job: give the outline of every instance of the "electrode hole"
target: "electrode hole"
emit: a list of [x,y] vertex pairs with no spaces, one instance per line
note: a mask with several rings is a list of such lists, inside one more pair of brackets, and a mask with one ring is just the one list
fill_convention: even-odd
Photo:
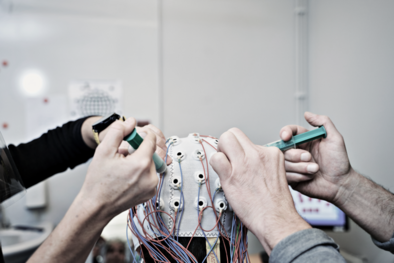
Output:
[[179,202],[177,201],[175,201],[174,204],[175,207],[179,207]]
[[203,174],[199,174],[199,178],[202,179],[204,178]]
[[199,201],[199,205],[201,208],[204,204],[204,202],[203,201]]
[[220,203],[219,206],[220,208],[224,208],[224,203]]
[[174,184],[178,184],[178,179],[174,179],[173,182]]

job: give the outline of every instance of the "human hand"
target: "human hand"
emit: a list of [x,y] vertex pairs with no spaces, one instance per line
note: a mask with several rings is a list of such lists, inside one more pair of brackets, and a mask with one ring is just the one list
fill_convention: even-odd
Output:
[[[150,124],[143,127],[136,127],[138,133],[144,138],[149,131],[155,135],[156,135],[156,143],[157,141],[156,153],[164,160],[166,154],[167,148],[165,142],[166,141],[162,131],[153,125]],[[92,131],[92,124],[101,119],[103,117],[97,116],[99,117],[91,117],[85,120],[82,129],[82,134],[87,145],[93,149],[97,147],[97,144],[94,139]],[[128,155],[128,151],[129,145],[127,142],[122,142],[119,147],[118,152],[124,155]],[[108,132],[108,128],[99,133],[99,141],[103,141],[106,136]],[[172,160],[170,156],[168,156],[167,161],[167,165],[171,164]]]
[[[305,118],[312,126],[318,127],[323,125],[327,133],[327,138],[313,141],[304,144],[299,147],[301,149],[292,149],[285,152],[285,159],[286,175],[291,186],[296,190],[308,196],[325,200],[339,205],[346,196],[340,193],[340,189],[346,182],[353,173],[348,157],[343,137],[337,130],[332,121],[327,116],[317,115],[306,111]],[[282,128],[280,132],[280,136],[282,140],[287,141],[294,135],[309,131],[302,127],[294,125],[289,125]]]
[[83,140],[87,146],[93,149],[97,148],[97,144],[93,135],[92,126],[95,122],[99,121],[102,117],[103,116],[94,116],[86,119],[83,123],[81,129],[81,133]]
[[277,148],[254,145],[244,133],[237,128],[233,128],[221,135],[218,147],[219,152],[212,156],[210,162],[213,168],[219,176],[222,187],[226,197],[234,211],[240,219],[258,238],[268,253],[272,250],[275,245],[284,238],[296,232],[310,227],[300,216],[295,209],[292,197],[289,190],[285,174],[284,159],[283,153]]
[[[153,125],[150,124],[143,127],[136,127],[138,134],[144,139],[148,132],[153,133],[156,137],[156,142],[157,144],[156,149],[156,153],[164,160],[165,160],[166,150],[167,152],[167,147],[165,141],[166,141],[162,131]],[[128,155],[129,153],[129,149],[131,146],[125,141],[123,141],[120,146],[118,150],[118,152],[124,155]],[[101,132],[99,136],[100,140],[104,139],[106,135],[108,129],[105,129],[105,130]],[[172,163],[172,159],[169,155],[167,158],[167,165],[171,164]]]
[[[165,160],[166,152],[167,152],[166,139],[164,135],[160,129],[151,124],[141,127],[137,127],[137,131],[140,136],[144,138],[148,132],[150,132],[156,135],[156,144],[157,142],[156,153],[164,160]],[[172,163],[172,159],[168,154],[167,159],[167,165],[169,165]]]
[[149,131],[139,148],[131,155],[125,156],[117,151],[124,137],[132,132],[136,124],[135,119],[130,118],[123,122],[117,121],[110,125],[105,137],[97,148],[94,156],[88,170],[86,178],[80,193],[82,200],[86,200],[90,205],[96,207],[110,219],[114,216],[125,210],[150,199],[155,193],[158,180],[152,158],[154,152],[156,148],[156,135]]

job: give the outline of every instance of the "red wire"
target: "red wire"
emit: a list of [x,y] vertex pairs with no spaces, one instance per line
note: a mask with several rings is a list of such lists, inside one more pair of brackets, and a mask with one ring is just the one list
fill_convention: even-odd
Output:
[[[140,238],[132,228],[129,222],[128,227],[132,233],[136,236],[141,246],[145,247],[155,262],[160,262],[164,263],[169,261],[157,246],[158,245],[162,246],[164,250],[174,259],[180,262],[184,261],[176,255],[175,250],[177,253],[180,249],[184,251],[190,259],[197,261],[194,256],[188,249],[199,227],[205,233],[213,231],[217,227],[221,239],[230,242],[230,238],[224,226],[221,231],[219,227],[219,223],[222,217],[222,212],[218,216],[213,204],[214,204],[211,191],[209,179],[209,169],[208,160],[203,142],[207,143],[210,146],[217,151],[217,148],[204,139],[199,140],[199,141],[203,149],[206,160],[206,172],[204,162],[200,156],[200,160],[203,167],[204,176],[207,190],[212,205],[204,207],[199,213],[197,226],[192,235],[187,246],[185,247],[180,244],[171,236],[176,234],[176,221],[177,211],[173,218],[169,213],[157,209],[157,204],[153,204],[152,200],[146,203],[152,212],[147,213],[144,210],[144,218],[141,223],[134,206],[133,212],[136,216],[145,238],[157,252],[158,252],[168,261],[157,260],[155,254],[147,248]],[[234,246],[234,258],[238,262],[245,260],[245,255],[250,260],[247,248],[246,237],[248,229],[243,226],[239,233],[237,240],[234,240],[233,246]],[[203,213],[208,208],[212,209],[216,217],[216,222],[213,228],[209,230],[204,230],[201,224]],[[159,231],[164,238],[158,240],[156,236],[152,237],[148,234],[144,227],[143,227],[146,220],[150,227]],[[167,215],[173,223],[173,227],[170,232],[169,230],[162,220],[162,217],[156,215],[159,213],[163,213]],[[170,238],[180,246],[176,247],[174,252],[162,242]],[[160,176],[159,188],[158,188],[155,200],[157,201],[159,197],[157,196],[162,187],[163,176]],[[241,252],[240,249],[241,236],[244,236],[243,241],[246,246]],[[167,231],[168,235],[157,225],[160,221]],[[224,245],[226,257],[226,261],[229,262],[226,245]],[[207,137],[213,139],[217,139],[211,136],[200,135],[200,137]],[[131,212],[129,212],[128,217],[131,222]],[[142,250],[142,252],[142,258],[146,259]],[[241,231],[246,234],[241,235]]]

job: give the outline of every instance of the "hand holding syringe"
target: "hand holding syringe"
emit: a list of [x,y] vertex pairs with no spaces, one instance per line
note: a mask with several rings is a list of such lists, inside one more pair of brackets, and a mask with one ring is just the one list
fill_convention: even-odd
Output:
[[296,148],[298,145],[318,139],[327,137],[327,134],[325,129],[324,126],[319,127],[319,128],[300,134],[294,136],[288,141],[279,140],[265,145],[263,146],[268,147],[275,147],[279,148],[283,152],[287,150]]

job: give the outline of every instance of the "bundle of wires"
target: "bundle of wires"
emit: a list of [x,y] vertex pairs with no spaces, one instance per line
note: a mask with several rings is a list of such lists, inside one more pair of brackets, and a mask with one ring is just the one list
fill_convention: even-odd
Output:
[[[228,207],[215,207],[214,202],[216,194],[223,194],[220,185],[216,187],[212,196],[209,174],[208,163],[208,159],[202,157],[208,155],[204,146],[208,146],[217,151],[217,148],[213,145],[212,140],[217,144],[218,140],[215,137],[199,135],[195,133],[191,136],[201,145],[203,154],[197,155],[201,164],[204,176],[197,184],[198,190],[196,216],[198,222],[186,246],[182,245],[179,240],[182,220],[186,206],[184,189],[183,187],[185,176],[190,176],[184,174],[180,157],[173,157],[173,169],[178,168],[180,173],[179,201],[175,201],[172,213],[166,212],[163,208],[162,193],[164,181],[167,174],[165,173],[159,175],[159,182],[156,194],[152,199],[145,203],[129,209],[126,231],[126,236],[129,243],[129,229],[135,240],[139,240],[136,247],[143,247],[140,251],[145,262],[147,257],[151,258],[155,262],[175,262],[198,263],[197,259],[189,250],[190,244],[197,234],[204,237],[209,248],[205,257],[201,262],[206,262],[208,257],[213,255],[216,262],[250,262],[247,250],[248,244],[247,229],[237,217],[234,213],[231,219],[230,234],[223,225],[223,218],[224,210]],[[212,229],[204,229],[202,225],[202,219],[205,213],[214,213],[216,221]],[[230,251],[226,251],[226,259],[221,259],[214,250],[219,240],[223,243],[228,242]],[[207,204],[199,206],[200,194],[204,183],[209,197]],[[172,137],[166,141],[167,149],[165,160],[166,162],[170,149],[178,141]],[[207,236],[209,233],[212,238],[213,231],[217,234],[213,243]],[[132,246],[128,243],[131,252],[133,256],[133,263],[137,263],[132,250]],[[202,246],[201,250],[207,249]],[[147,251],[148,255],[142,252]],[[226,245],[223,249],[227,250]]]

